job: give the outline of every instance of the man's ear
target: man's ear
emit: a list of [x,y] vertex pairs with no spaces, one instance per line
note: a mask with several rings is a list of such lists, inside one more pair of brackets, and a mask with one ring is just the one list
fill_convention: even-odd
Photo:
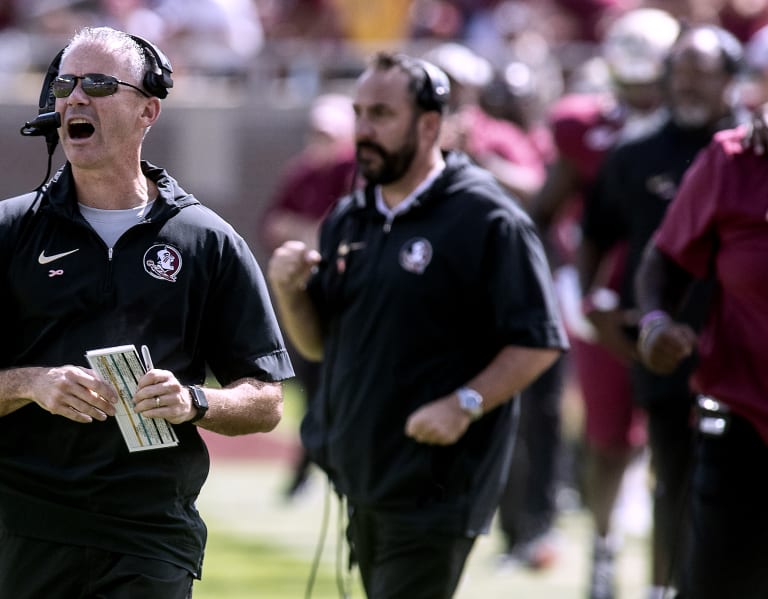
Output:
[[157,120],[161,112],[161,100],[154,96],[146,100],[143,111],[141,114],[141,118],[144,122],[146,128],[151,127]]
[[443,120],[443,116],[438,111],[427,111],[422,113],[419,122],[421,136],[431,145],[438,141]]

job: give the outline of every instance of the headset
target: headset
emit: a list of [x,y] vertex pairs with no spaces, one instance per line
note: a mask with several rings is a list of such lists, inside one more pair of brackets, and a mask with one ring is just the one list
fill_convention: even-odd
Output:
[[450,80],[444,71],[432,63],[422,59],[413,57],[403,54],[398,54],[394,56],[402,67],[411,72],[414,79],[414,85],[419,87],[415,90],[416,103],[418,107],[427,112],[434,111],[443,114],[450,98]]
[[422,59],[416,61],[424,72],[425,78],[424,84],[419,91],[417,95],[417,103],[424,111],[435,111],[443,113],[450,97],[450,82],[446,73],[435,65]]
[[[149,69],[144,76],[142,84],[149,94],[164,99],[168,94],[168,89],[173,87],[173,81],[171,77],[173,70],[170,62],[166,55],[150,42],[136,35],[126,34],[136,43],[145,55]],[[62,56],[66,48],[58,52],[47,70],[41,91],[38,106],[40,115],[55,110],[55,98],[52,91],[52,83],[58,75]]]
[[[51,159],[58,141],[57,129],[61,126],[60,114],[55,111],[55,99],[52,86],[54,80],[59,74],[61,60],[66,48],[57,53],[47,70],[40,93],[38,105],[38,115],[34,120],[26,122],[19,132],[24,136],[44,136],[48,147],[48,171],[41,187],[48,178],[51,168]],[[142,85],[150,95],[163,99],[167,97],[169,89],[173,87],[173,81],[171,75],[173,71],[170,61],[166,55],[152,43],[136,35],[125,34],[135,42],[144,54],[147,61],[148,69],[143,78]]]

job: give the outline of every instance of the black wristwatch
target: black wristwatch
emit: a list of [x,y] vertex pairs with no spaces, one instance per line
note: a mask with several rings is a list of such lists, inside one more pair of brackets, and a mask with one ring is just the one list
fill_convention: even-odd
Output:
[[209,406],[204,392],[198,385],[189,385],[188,387],[192,403],[197,411],[196,415],[190,420],[188,422],[193,423],[203,418],[208,410]]

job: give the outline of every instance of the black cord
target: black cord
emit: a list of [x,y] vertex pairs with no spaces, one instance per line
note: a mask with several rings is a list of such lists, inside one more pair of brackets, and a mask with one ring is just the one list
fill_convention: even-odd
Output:
[[323,510],[323,514],[321,522],[320,534],[317,545],[305,591],[304,599],[311,599],[312,594],[323,551],[326,536],[328,527],[331,486],[330,479],[326,478],[326,491],[324,495]]
[[51,148],[49,143],[49,149],[47,161],[47,168],[45,176],[41,183],[35,188],[37,192],[42,192],[51,174],[52,168],[52,164],[53,150],[55,150],[55,143],[53,148]]
[[346,544],[344,530],[346,507],[346,503],[343,496],[339,496],[337,520],[337,540],[336,563],[336,584],[340,599],[349,599],[350,595],[344,577],[342,569],[343,559],[343,549]]

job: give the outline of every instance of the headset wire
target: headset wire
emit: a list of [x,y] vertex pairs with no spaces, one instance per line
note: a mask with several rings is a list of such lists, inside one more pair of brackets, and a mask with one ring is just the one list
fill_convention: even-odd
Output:
[[328,527],[330,504],[331,486],[330,479],[326,477],[326,489],[324,495],[323,506],[323,510],[321,522],[320,533],[317,544],[305,590],[304,599],[311,599],[313,590],[323,551]]
[[336,559],[336,581],[337,589],[340,599],[350,599],[351,596],[349,592],[348,583],[343,572],[344,555],[343,555],[346,544],[345,529],[347,509],[346,501],[344,496],[339,495],[337,521],[337,536]]

